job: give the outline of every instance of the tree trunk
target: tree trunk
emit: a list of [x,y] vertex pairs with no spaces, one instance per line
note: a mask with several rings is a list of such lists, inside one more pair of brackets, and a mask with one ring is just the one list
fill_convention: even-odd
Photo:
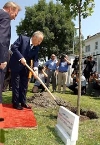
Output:
[[77,104],[77,115],[80,116],[80,105],[81,91],[81,78],[82,72],[81,67],[82,63],[81,65],[82,59],[82,40],[81,27],[81,0],[80,0],[79,5],[79,78],[78,91]]

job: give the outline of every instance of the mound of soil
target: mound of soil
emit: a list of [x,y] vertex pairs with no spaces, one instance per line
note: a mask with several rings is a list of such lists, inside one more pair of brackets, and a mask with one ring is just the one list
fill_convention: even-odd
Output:
[[[59,104],[59,106],[63,106],[71,111],[76,114],[77,110],[77,108],[72,106],[71,106],[70,102],[67,102],[60,98],[56,97],[55,96],[56,100],[55,100],[50,96],[48,92],[45,92],[41,93],[35,93],[34,96],[31,97],[26,100],[34,106],[32,107],[36,107],[51,108],[56,108]],[[90,110],[85,110],[81,109],[80,112],[80,120],[83,121],[89,119],[95,119],[99,118],[96,113],[97,112],[94,112]]]

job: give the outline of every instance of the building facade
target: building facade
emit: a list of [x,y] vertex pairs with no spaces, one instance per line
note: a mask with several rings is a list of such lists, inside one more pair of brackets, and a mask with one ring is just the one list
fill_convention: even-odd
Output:
[[93,70],[98,72],[99,74],[100,72],[100,33],[98,33],[92,36],[87,36],[87,39],[85,39],[85,46],[83,48],[84,57],[83,58],[83,62],[85,60],[87,56],[92,55],[94,60],[96,61],[96,63],[93,69]]

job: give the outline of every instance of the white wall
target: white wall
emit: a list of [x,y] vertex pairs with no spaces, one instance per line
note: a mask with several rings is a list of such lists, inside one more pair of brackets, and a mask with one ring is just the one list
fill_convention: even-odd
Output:
[[72,80],[71,75],[74,69],[72,68],[73,62],[75,58],[76,57],[71,55],[69,56],[68,57],[71,62],[71,65],[69,65],[68,72],[67,85],[68,86],[71,84],[73,79]]
[[[84,54],[86,57],[90,55],[93,55],[100,54],[100,33],[98,33],[92,36],[89,37],[91,38],[86,39],[85,42],[85,47],[84,47],[83,48]],[[96,55],[98,56],[93,56],[94,60],[97,62],[93,69],[94,69],[94,71],[100,72],[100,55]],[[90,45],[90,50],[91,51],[87,52],[85,50],[86,45],[87,46]],[[98,42],[98,49],[95,49],[95,42]]]

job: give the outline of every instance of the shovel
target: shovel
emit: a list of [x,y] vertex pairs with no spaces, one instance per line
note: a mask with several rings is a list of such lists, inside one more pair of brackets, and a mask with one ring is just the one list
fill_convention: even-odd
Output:
[[[50,91],[43,82],[38,76],[37,74],[37,78],[39,81],[44,87],[51,96],[55,101],[58,105],[60,104],[58,104],[56,99]],[[30,68],[28,64],[26,64],[26,66],[33,74],[34,75],[35,71],[34,73],[33,69]]]

